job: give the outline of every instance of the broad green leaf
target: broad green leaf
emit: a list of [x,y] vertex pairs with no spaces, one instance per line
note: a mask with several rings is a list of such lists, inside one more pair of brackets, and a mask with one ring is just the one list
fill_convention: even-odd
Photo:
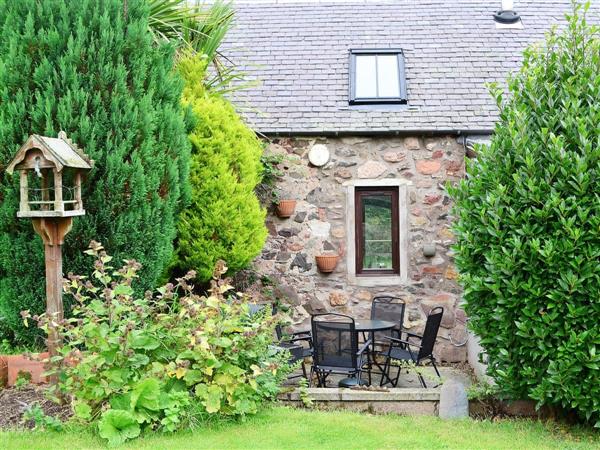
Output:
[[159,410],[160,382],[154,378],[148,378],[137,383],[131,393],[131,400],[130,404],[132,409],[144,408],[153,411]]
[[108,440],[108,444],[111,446],[116,446],[122,444],[129,439],[135,438],[139,435],[141,430],[139,425],[135,418],[130,412],[122,410],[109,410],[104,412],[98,424],[99,435],[103,438]]

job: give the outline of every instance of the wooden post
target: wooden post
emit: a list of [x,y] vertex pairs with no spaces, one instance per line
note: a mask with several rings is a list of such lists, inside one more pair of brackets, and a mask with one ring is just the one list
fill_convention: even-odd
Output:
[[57,354],[57,349],[61,344],[61,337],[55,327],[51,323],[60,321],[64,318],[64,314],[62,296],[63,273],[62,272],[62,246],[64,242],[64,238],[71,229],[72,225],[72,217],[58,217],[54,218],[33,218],[33,224],[34,230],[40,235],[44,243],[45,249],[46,293],[47,297],[46,302],[47,307],[46,310],[47,314],[50,319],[50,324],[48,332],[48,350],[51,357]]
[[55,169],[54,170],[54,211],[64,211],[63,197],[62,186],[62,173]]
[[83,208],[82,195],[82,185],[81,187],[82,179],[81,172],[77,171],[75,174],[75,192],[74,199],[76,202],[75,207],[74,209],[78,210],[82,210]]
[[21,170],[20,173],[20,211],[30,211],[28,200],[28,170]]

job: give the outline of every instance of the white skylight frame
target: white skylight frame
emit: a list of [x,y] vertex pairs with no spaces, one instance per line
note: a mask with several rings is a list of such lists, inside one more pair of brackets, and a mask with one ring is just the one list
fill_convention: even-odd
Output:
[[[351,49],[349,57],[349,104],[407,104],[407,99],[404,55],[402,49],[392,48],[387,48],[385,49]],[[374,85],[364,86],[360,86],[361,82],[360,78],[364,78],[369,76],[361,66],[360,57],[373,57],[375,61],[374,68]],[[391,57],[395,57],[396,60],[391,73],[391,79],[388,75],[388,80],[392,79],[397,83],[394,85],[388,85],[382,89],[379,85],[384,74],[379,73],[379,67],[385,59],[389,65]],[[388,90],[387,94],[385,91],[386,87]],[[366,62],[366,58],[361,59]]]

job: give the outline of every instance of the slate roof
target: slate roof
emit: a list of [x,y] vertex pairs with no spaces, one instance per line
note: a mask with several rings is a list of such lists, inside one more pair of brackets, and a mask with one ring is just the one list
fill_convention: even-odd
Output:
[[[524,29],[497,29],[492,15],[500,6],[501,0],[320,0],[238,1],[233,4],[237,11],[235,24],[222,48],[222,52],[259,84],[234,95],[233,100],[243,112],[247,121],[256,131],[266,134],[297,134],[429,132],[490,132],[497,118],[497,109],[484,84],[493,81],[503,82],[509,72],[519,67],[525,45],[541,40],[551,25],[564,23],[564,13],[570,10],[570,0],[516,0],[514,9],[521,14]],[[352,48],[383,48],[401,48],[405,51],[409,106],[376,107],[348,106],[348,50]],[[590,12],[590,21],[597,22],[599,7],[597,1]]]

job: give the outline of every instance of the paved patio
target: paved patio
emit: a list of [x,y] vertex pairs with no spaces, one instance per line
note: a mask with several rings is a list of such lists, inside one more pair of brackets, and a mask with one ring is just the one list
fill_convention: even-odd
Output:
[[[473,383],[471,372],[456,366],[440,366],[439,369],[442,376],[442,382],[452,380],[459,382],[467,388]],[[403,369],[399,379],[397,388],[407,388],[409,389],[422,388],[416,372],[413,369],[409,370]],[[439,381],[432,367],[426,366],[420,368],[428,388],[435,388]],[[327,384],[327,388],[337,388],[338,381],[346,377],[339,375],[332,375],[328,377]],[[372,373],[372,386],[379,387],[380,373]],[[294,386],[298,385],[300,376],[287,381],[285,385]],[[299,369],[292,375],[302,375],[301,369]],[[310,369],[310,363],[307,362],[307,373]],[[397,369],[395,367],[391,375],[395,375]],[[367,375],[363,374],[363,379],[367,380]],[[313,384],[316,388],[316,380]],[[388,389],[392,386],[387,385]]]

